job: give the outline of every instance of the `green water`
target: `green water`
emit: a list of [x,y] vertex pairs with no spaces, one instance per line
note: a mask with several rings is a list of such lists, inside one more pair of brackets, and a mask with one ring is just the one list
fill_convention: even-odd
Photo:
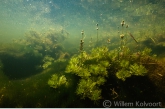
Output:
[[[39,107],[83,107],[109,107],[110,105],[103,105],[105,100],[108,100],[112,102],[111,107],[165,107],[165,81],[165,50],[165,32],[164,28],[165,20],[165,1],[163,0],[100,0],[4,0],[0,2],[0,89],[0,107],[34,107],[32,108]],[[161,105],[149,106],[151,105],[136,105],[136,101],[151,103],[161,103]],[[127,103],[131,102],[134,105],[115,105],[114,101],[123,101]]]

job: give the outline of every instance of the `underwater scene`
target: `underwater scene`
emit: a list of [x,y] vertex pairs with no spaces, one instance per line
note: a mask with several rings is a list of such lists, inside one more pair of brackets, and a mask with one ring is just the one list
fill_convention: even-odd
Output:
[[159,107],[165,107],[165,0],[1,0],[0,3],[0,107],[9,108],[80,108],[129,107],[133,108],[138,107],[152,108]]

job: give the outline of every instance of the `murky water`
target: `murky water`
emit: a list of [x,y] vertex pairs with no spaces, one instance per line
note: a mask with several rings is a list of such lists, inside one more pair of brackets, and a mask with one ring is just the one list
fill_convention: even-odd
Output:
[[[109,106],[109,100],[112,104],[111,107],[165,107],[165,86],[165,32],[164,28],[165,20],[165,1],[163,0],[88,0],[1,0],[0,3],[0,85],[0,107],[86,107],[105,107]],[[108,99],[108,105],[104,104]],[[118,101],[125,101],[123,102],[116,102]]]

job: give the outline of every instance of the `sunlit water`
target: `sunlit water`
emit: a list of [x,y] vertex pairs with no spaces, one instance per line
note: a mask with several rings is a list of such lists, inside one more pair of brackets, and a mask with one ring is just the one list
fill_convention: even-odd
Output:
[[[82,37],[82,30],[84,37],[85,42],[90,42],[92,37],[96,41],[97,36],[101,41],[102,37],[106,39],[102,41],[106,43],[108,40],[115,37],[120,39],[120,34],[130,33],[137,39],[143,39],[147,37],[151,39],[154,42],[157,36],[164,35],[165,29],[164,30],[165,18],[164,20],[165,14],[165,0],[0,0],[0,43],[2,44],[7,43],[11,44],[16,40],[25,39],[25,34],[31,31],[36,31],[43,34],[50,30],[58,31],[64,31],[68,34],[68,38],[66,42],[60,42],[67,48],[71,48],[77,46],[76,50],[79,49],[80,42],[79,42]],[[10,77],[15,75],[14,71],[6,76],[3,70],[1,68],[0,78],[1,81],[0,86],[0,107],[73,107],[88,107],[88,101],[86,102],[82,101],[77,104],[72,103],[79,98],[68,98],[68,101],[58,100],[59,98],[66,97],[72,97],[68,95],[63,96],[59,95],[60,91],[56,91],[56,93],[52,93],[55,92],[47,86],[47,81],[51,76],[54,73],[53,70],[44,71],[41,73],[33,73],[33,69],[27,70],[31,65],[30,62],[25,59],[26,62],[19,62],[22,64],[26,64],[27,66],[20,65],[20,70],[18,67],[16,71],[22,71],[26,74],[22,74],[16,73],[16,80]],[[5,62],[12,65],[14,62],[16,65],[18,60],[13,60],[13,62]],[[124,21],[124,26],[128,24],[128,28],[122,27],[122,21]],[[136,44],[133,39],[129,42]],[[4,50],[2,45],[0,54]],[[39,69],[40,65],[34,67]],[[9,105],[5,104],[5,102],[9,102]],[[70,92],[70,94],[75,94],[74,92]],[[86,43],[85,48],[89,45]],[[7,71],[10,72],[10,67]],[[48,75],[44,72],[49,72]],[[0,64],[2,68],[2,65],[0,60]],[[30,99],[34,99],[31,102]],[[57,102],[54,105],[53,102]],[[52,95],[55,96],[53,99]],[[62,102],[62,104],[58,104]],[[91,107],[96,105],[92,105]],[[75,52],[71,53],[74,54]]]

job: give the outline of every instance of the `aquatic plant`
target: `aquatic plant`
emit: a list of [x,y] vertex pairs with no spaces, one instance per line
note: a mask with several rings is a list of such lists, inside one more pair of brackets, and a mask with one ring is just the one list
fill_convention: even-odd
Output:
[[52,30],[48,30],[47,32],[43,33],[42,32],[40,33],[36,31],[32,30],[28,32],[25,35],[25,39],[21,39],[20,41],[15,41],[15,43],[20,45],[25,46],[23,51],[25,51],[29,53],[31,53],[37,56],[38,55],[39,57],[39,55],[43,57],[46,57],[44,56],[48,55],[52,57],[54,57],[54,59],[58,59],[59,57],[58,53],[64,51],[63,47],[61,43],[67,38],[67,34],[64,33],[64,32]]
[[84,42],[82,38],[80,41],[80,52],[83,51],[83,46]]
[[84,38],[84,30],[81,31],[82,37],[82,41]]
[[44,64],[43,62],[42,68],[44,69],[48,68],[53,62],[54,60],[55,59],[51,57],[46,55],[43,59]]
[[98,23],[95,25],[97,26],[96,31],[97,29],[97,43],[98,41],[98,32],[99,28],[98,27]]
[[[123,19],[121,23],[122,29],[122,31],[120,35],[120,40],[121,38],[120,43],[120,47],[119,48],[123,53],[123,49],[124,49],[126,44],[127,38],[125,40],[124,36],[125,38],[125,34],[127,34],[126,32],[124,35],[124,29],[125,21]],[[119,26],[118,28],[118,34],[119,32]],[[127,29],[127,26],[126,27]]]
[[146,66],[142,64],[145,62],[148,63],[148,61],[145,61],[145,58],[149,57],[150,49],[146,48],[145,50],[140,53],[131,53],[129,49],[129,48],[126,47],[122,50],[125,52],[121,55],[118,54],[118,50],[115,50],[109,51],[107,47],[103,46],[105,47],[98,47],[91,50],[91,54],[84,51],[82,52],[78,55],[71,58],[68,65],[66,69],[66,73],[71,73],[76,75],[81,78],[80,79],[77,88],[76,93],[82,97],[82,98],[86,98],[86,97],[94,101],[96,101],[102,98],[101,94],[102,90],[102,89],[99,88],[104,85],[108,79],[110,77],[108,76],[116,75],[116,79],[120,79],[124,81],[132,76],[143,76],[147,75],[148,71]]
[[38,66],[40,66],[44,69],[48,68],[54,61],[54,60],[61,59],[65,59],[69,58],[69,54],[66,52],[64,52],[64,48],[61,43],[66,39],[66,35],[68,35],[64,33],[66,32],[57,31],[53,30],[46,31],[45,33],[40,33],[36,31],[32,30],[25,34],[25,38],[23,39],[18,40],[14,41],[13,46],[9,46],[6,48],[5,46],[5,52],[9,54],[13,55],[17,57],[27,56],[27,55],[32,57],[32,56],[40,59],[41,60],[39,64],[38,62]]
[[93,38],[91,36],[89,43],[89,47],[93,47]]
[[63,85],[67,85],[67,80],[65,76],[65,75],[60,76],[56,74],[51,75],[53,76],[48,80],[48,85],[51,87],[56,89],[57,88]]
[[92,79],[86,79],[88,80],[84,79],[81,79],[78,85],[77,91],[76,92],[77,94],[82,96],[82,98],[88,97],[92,100],[97,100],[101,98],[101,91],[102,90],[98,89],[97,83],[91,80]]
[[147,70],[143,65],[139,65],[136,63],[135,62],[132,66],[131,64],[129,68],[131,72],[129,72],[133,75],[139,76],[143,76],[147,74],[148,71]]
[[147,74],[147,71],[145,67],[141,65],[139,65],[135,63],[132,65],[128,65],[128,62],[126,62],[126,65],[122,64],[124,65],[122,69],[117,72],[116,75],[118,78],[123,80],[124,81],[127,79],[125,78],[131,77],[133,75],[139,76],[143,76]]
[[83,51],[84,39],[85,38],[84,35],[84,30],[81,31],[82,37],[82,39],[80,41],[80,49],[79,49],[81,53]]
[[63,60],[64,58],[64,60],[69,58],[70,56],[70,54],[66,52],[65,53],[61,52],[60,51],[58,58],[59,56],[58,60]]
[[153,51],[151,49],[146,47],[145,49],[144,47],[144,49],[141,53],[142,56],[147,56],[151,55],[151,51]]
[[79,84],[78,82],[78,87],[76,91],[77,94],[82,96],[82,98],[88,97],[89,99],[93,100],[97,100],[101,99],[101,89],[98,88],[106,82],[106,77],[108,77],[108,72],[106,68],[110,66],[108,59],[107,61],[108,53],[108,49],[105,47],[99,47],[101,48],[92,49],[91,54],[88,54],[84,51],[77,56],[75,56],[71,58],[69,63],[66,69],[67,74],[68,73],[72,73],[80,77],[81,78]]
[[123,26],[125,25],[125,21],[124,20],[121,22],[122,30],[122,35],[123,33]]

